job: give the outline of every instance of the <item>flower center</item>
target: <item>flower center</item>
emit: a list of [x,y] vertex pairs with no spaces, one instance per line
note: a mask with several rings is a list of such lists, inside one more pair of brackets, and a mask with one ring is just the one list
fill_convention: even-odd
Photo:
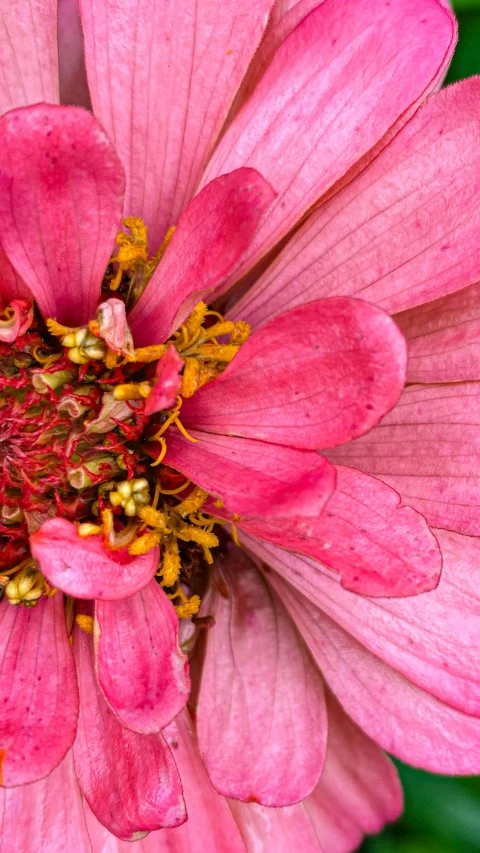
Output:
[[247,323],[228,321],[201,302],[168,342],[135,350],[125,318],[124,303],[136,299],[163,252],[149,260],[146,249],[146,230],[141,220],[130,218],[124,222],[131,232],[120,232],[117,253],[109,264],[104,285],[118,292],[123,300],[107,299],[87,327],[67,328],[51,320],[45,322],[35,314],[31,327],[11,344],[0,343],[0,486],[4,501],[0,509],[0,585],[11,603],[34,606],[43,594],[53,594],[29,552],[29,536],[47,520],[57,515],[77,523],[80,536],[101,535],[106,549],[123,550],[136,557],[159,545],[161,558],[156,577],[174,603],[180,617],[195,615],[201,603],[194,586],[204,563],[212,562],[211,549],[219,544],[213,526],[221,521],[201,511],[209,495],[177,472],[162,463],[166,450],[165,430],[174,425],[191,441],[180,420],[182,401],[223,371],[251,332]]

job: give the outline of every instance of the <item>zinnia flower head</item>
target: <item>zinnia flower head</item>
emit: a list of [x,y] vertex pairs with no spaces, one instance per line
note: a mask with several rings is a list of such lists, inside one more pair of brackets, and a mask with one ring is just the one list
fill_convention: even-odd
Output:
[[4,66],[0,126],[0,402],[2,633],[0,728],[4,850],[9,851],[122,850],[126,840],[138,851],[317,851],[346,853],[402,809],[398,779],[382,748],[426,769],[462,774],[479,771],[480,696],[474,643],[480,618],[475,596],[478,568],[478,489],[471,461],[477,452],[477,337],[479,80],[473,79],[437,93],[456,40],[451,10],[436,0],[329,0],[153,3],[82,0],[77,4],[19,0],[2,6]]

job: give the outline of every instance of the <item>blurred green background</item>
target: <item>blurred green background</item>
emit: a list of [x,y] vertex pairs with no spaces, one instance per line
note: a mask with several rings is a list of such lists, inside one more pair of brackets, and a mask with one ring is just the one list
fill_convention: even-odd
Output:
[[[397,762],[405,793],[405,812],[403,818],[378,836],[368,838],[361,849],[361,853],[478,853],[480,849],[480,777],[460,778],[439,777],[404,766]],[[480,0],[459,0],[453,3],[459,23],[459,42],[445,84],[480,73]]]

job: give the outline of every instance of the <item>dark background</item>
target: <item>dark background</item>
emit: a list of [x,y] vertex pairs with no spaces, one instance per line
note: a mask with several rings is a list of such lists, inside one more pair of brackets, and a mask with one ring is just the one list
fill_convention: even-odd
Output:
[[[361,849],[362,853],[477,853],[480,849],[480,777],[456,778],[440,777],[404,766],[397,762],[405,793],[405,812],[403,818],[396,824],[387,828],[378,836],[368,838]],[[459,0],[453,3],[459,23],[459,42],[445,84],[480,73],[480,0]]]

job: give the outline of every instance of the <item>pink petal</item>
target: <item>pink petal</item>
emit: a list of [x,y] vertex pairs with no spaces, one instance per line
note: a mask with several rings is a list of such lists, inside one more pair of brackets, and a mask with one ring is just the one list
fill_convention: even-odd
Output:
[[441,568],[441,556],[437,542],[422,516],[410,507],[401,505],[400,496],[381,482],[355,470],[337,466],[337,486],[324,511],[318,517],[311,519],[288,518],[284,519],[241,517],[238,522],[240,529],[284,548],[314,557],[341,575],[342,587],[364,595],[379,596],[408,596],[431,590],[437,585]]
[[408,371],[409,382],[429,383],[434,382],[451,382],[480,379],[480,352],[478,346],[480,334],[480,284],[477,283],[444,297],[399,314],[395,318],[407,338],[409,346]]
[[120,601],[97,601],[95,610],[96,630],[96,665],[98,681],[109,704],[121,723],[134,731],[146,734],[160,731],[179,713],[186,703],[190,688],[187,658],[181,653],[178,643],[178,618],[173,606],[155,580],[151,580],[144,589]]
[[0,35],[2,72],[0,86],[0,115],[12,108],[31,104],[39,101],[58,102],[57,9],[57,0],[9,0],[2,4],[2,11],[0,19]]
[[161,735],[141,735],[122,726],[108,706],[98,688],[95,676],[92,638],[76,626],[74,630],[74,653],[78,672],[80,695],[80,711],[78,731],[74,747],[75,768],[81,789],[90,807],[100,822],[121,839],[133,841],[144,833],[166,826],[172,827],[181,824],[186,818],[180,780],[170,751]]
[[409,386],[397,406],[369,436],[327,454],[333,461],[354,466],[372,474],[399,491],[404,500],[423,514],[431,526],[442,527],[471,535],[480,535],[480,479],[477,461],[480,454],[479,432],[480,416],[480,387],[476,381],[432,386]]
[[272,516],[277,519],[287,519],[291,516],[314,517],[320,513],[335,488],[335,469],[315,452],[305,451],[238,438],[191,431],[191,435],[199,441],[194,445],[172,428],[167,435],[167,452],[164,463],[178,470],[214,497],[221,500],[226,510],[232,513],[244,513],[263,516]]
[[125,305],[123,301],[117,298],[110,298],[103,302],[98,307],[95,322],[90,325],[95,334],[104,340],[110,349],[117,353],[127,356],[134,354],[133,339],[127,320]]
[[326,742],[326,719],[322,683],[280,604],[269,592],[260,575],[246,554],[233,545],[217,559],[219,592],[213,591],[203,603],[202,613],[213,615],[216,624],[207,631],[207,645],[198,701],[197,722],[200,753],[212,782],[220,793],[246,801],[281,807],[302,800],[317,783],[323,765]]
[[256,844],[262,843],[262,853],[275,853],[279,850],[298,850],[316,853],[343,853],[356,849],[365,833],[378,832],[386,822],[397,819],[402,809],[402,791],[395,768],[381,750],[354,725],[331,695],[327,693],[329,724],[327,755],[321,778],[311,795],[295,806],[275,810],[256,805],[246,805],[232,800],[230,806],[242,832],[248,851],[255,853]]
[[[372,653],[420,687],[452,706],[469,714],[480,716],[480,684],[477,647],[480,628],[480,609],[478,596],[480,564],[480,544],[478,539],[437,530],[436,534],[442,549],[443,569],[438,587],[427,594],[405,599],[374,599],[356,595],[343,589],[314,561],[284,552],[250,537],[242,536],[248,548],[264,563],[271,566],[312,602],[309,611],[319,608]],[[272,572],[268,577],[270,583],[275,583]]]
[[68,325],[79,325],[92,319],[96,311],[102,277],[113,249],[120,219],[124,179],[121,165],[109,140],[93,117],[83,109],[40,104],[5,114],[0,120],[0,224],[3,247],[9,259],[32,292],[43,314]]
[[189,819],[179,827],[154,831],[132,846],[129,842],[120,841],[110,834],[96,819],[87,805],[85,809],[89,833],[96,853],[147,853],[245,853],[245,847],[226,800],[217,793],[211,784],[199,756],[192,725],[185,711],[165,730],[165,736],[172,751],[181,776]]
[[404,384],[406,364],[405,340],[387,314],[361,301],[340,298],[311,303],[279,317],[255,333],[243,346],[233,361],[217,379],[199,389],[193,397],[184,401],[182,408],[182,423],[207,432],[230,434],[306,449],[335,446],[366,432],[396,403]]
[[248,804],[231,800],[230,806],[243,838],[247,853],[282,853],[296,850],[302,853],[324,853],[324,848],[303,802],[282,808],[270,808],[254,803]]
[[412,104],[427,90],[454,44],[454,17],[432,0],[399,0],[388,5],[382,0],[327,0],[300,23],[281,46],[253,94],[222,138],[202,179],[203,184],[219,175],[247,165],[259,170],[279,194],[236,272],[237,278],[250,268],[290,231],[312,205],[373,147]]
[[182,379],[180,373],[184,365],[184,361],[178,354],[174,346],[172,344],[157,363],[156,370],[156,383],[151,394],[146,400],[144,409],[145,414],[149,416],[157,412],[174,407]]
[[0,605],[1,632],[3,637],[0,676],[1,713],[0,726],[0,783],[7,787],[20,785],[40,779],[52,771],[61,761],[72,744],[76,731],[78,711],[78,694],[74,664],[65,625],[63,596],[58,593],[52,597],[42,598],[34,608],[14,607],[5,599]]
[[235,308],[244,319],[256,326],[284,311],[318,298],[341,294],[361,297],[393,313],[457,290],[480,278],[480,250],[477,237],[480,226],[480,183],[477,177],[480,165],[480,80],[473,78],[450,87],[433,97],[359,177],[311,216],[248,295]]
[[84,52],[84,42],[79,11],[79,0],[59,0],[58,7],[58,48],[60,91],[60,100],[62,104],[77,105],[90,109],[91,104],[86,75]]
[[[266,31],[258,49],[253,58],[236,98],[234,106],[234,116],[248,97],[252,94],[261,78],[270,64],[277,50],[289,35],[310,12],[321,5],[324,0],[298,0],[298,2],[281,2],[277,0],[272,9]],[[232,121],[232,112],[229,117]]]
[[325,766],[319,783],[304,804],[321,839],[323,853],[341,853],[355,848],[365,833],[375,833],[380,831],[386,823],[397,819],[403,810],[403,795],[397,772],[393,764],[378,748],[375,743],[364,735],[344,712],[329,690],[326,694],[327,702],[329,730]]
[[1,245],[0,246],[0,308],[4,308],[14,299],[24,298],[31,300],[32,296],[28,288],[17,273],[7,257]]
[[[413,684],[366,649],[326,616],[314,608],[283,583],[281,594],[331,687],[349,715],[382,747],[408,763],[435,772],[458,774],[478,773],[480,769],[480,719],[465,714],[453,709]],[[273,585],[280,590],[280,583],[275,580]]]
[[237,89],[260,40],[267,21],[271,0],[222,0],[221,7],[206,0],[187,0],[144,2],[119,3],[115,0],[80,0],[85,37],[87,69],[94,111],[114,142],[127,174],[126,215],[142,216],[148,226],[152,251],[157,249],[169,226],[176,224],[183,209],[193,195],[202,169],[226,118]]
[[274,192],[268,183],[254,169],[240,169],[211,182],[190,202],[182,214],[162,260],[139,303],[135,307],[129,317],[137,345],[145,345],[163,342],[180,324],[203,297],[208,301],[210,295],[222,282],[247,249],[262,216],[274,198]]
[[81,798],[74,771],[71,750],[58,766],[45,778],[36,782],[11,789],[0,788],[0,826],[1,850],[5,853],[61,853],[91,853],[92,849],[86,826]]
[[24,334],[32,324],[33,318],[33,301],[26,299],[13,299],[9,307],[12,312],[10,317],[4,320],[0,319],[0,341],[6,343],[13,343],[19,336]]
[[74,524],[57,517],[44,523],[39,530],[30,537],[31,554],[39,561],[43,573],[52,585],[77,598],[116,600],[132,595],[145,587],[150,581],[158,568],[159,556],[158,548],[154,548],[145,554],[138,557],[131,558],[122,551],[107,551],[100,536],[80,537]]
[[[217,794],[209,780],[199,755],[193,728],[187,712],[183,712],[166,730],[164,734],[169,745],[172,750],[182,779],[188,815],[188,820],[180,827],[174,830],[164,830],[162,834],[165,841],[165,852],[170,850],[174,853],[207,853],[206,844],[208,840],[208,853],[246,853],[239,831],[224,798]],[[163,838],[155,833],[145,839],[146,853],[161,853],[163,848],[157,846]]]

